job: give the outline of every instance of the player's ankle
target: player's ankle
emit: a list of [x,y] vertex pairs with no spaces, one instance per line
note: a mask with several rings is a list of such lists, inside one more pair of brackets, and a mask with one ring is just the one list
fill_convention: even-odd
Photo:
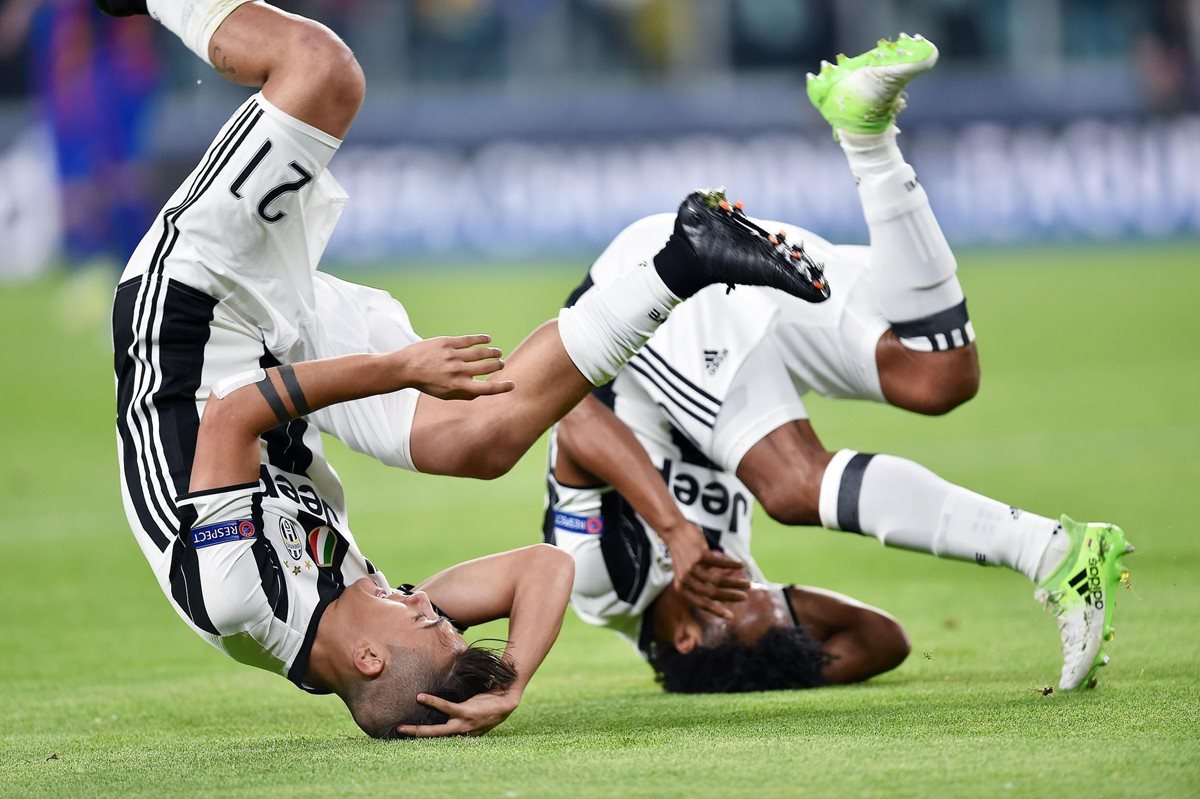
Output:
[[673,233],[664,246],[653,258],[654,269],[668,289],[679,299],[686,299],[692,296],[706,285],[702,272],[697,266],[695,253],[692,247],[683,237]]

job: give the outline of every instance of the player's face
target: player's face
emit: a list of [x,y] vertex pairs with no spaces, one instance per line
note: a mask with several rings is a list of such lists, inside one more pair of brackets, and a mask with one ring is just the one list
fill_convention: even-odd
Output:
[[466,642],[445,617],[437,613],[425,592],[416,590],[410,594],[388,588],[382,588],[369,578],[362,578],[348,587],[345,598],[351,599],[362,625],[360,632],[377,638],[388,645],[413,650],[431,651],[448,657],[466,648]]
[[712,646],[737,641],[746,645],[755,644],[770,628],[778,626],[790,626],[792,622],[791,616],[777,599],[779,591],[758,583],[752,583],[746,600],[728,605],[733,614],[733,619],[718,618],[707,614],[696,613],[702,632],[702,646]]

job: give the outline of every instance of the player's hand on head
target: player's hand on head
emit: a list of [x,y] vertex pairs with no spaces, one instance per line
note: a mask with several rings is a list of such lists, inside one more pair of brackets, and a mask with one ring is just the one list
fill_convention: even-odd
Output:
[[520,697],[510,690],[506,692],[477,694],[460,703],[454,703],[433,695],[419,693],[417,701],[450,717],[445,723],[434,725],[401,725],[396,728],[398,735],[418,738],[466,735],[471,736],[483,735],[507,719],[519,704]]
[[485,334],[432,338],[408,346],[393,355],[400,358],[404,385],[441,399],[452,400],[471,400],[477,397],[503,393],[513,390],[514,384],[510,381],[482,381],[475,378],[492,374],[503,368],[502,352],[499,348],[487,346],[492,338]]
[[663,537],[671,553],[675,588],[688,603],[697,609],[726,619],[733,616],[727,605],[746,599],[750,582],[743,563],[718,550],[711,550],[702,531],[694,524],[686,523],[670,531],[663,531]]

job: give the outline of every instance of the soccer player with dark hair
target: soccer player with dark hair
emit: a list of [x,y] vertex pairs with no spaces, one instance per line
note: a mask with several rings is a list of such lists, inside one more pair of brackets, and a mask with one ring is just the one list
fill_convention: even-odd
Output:
[[[872,537],[890,546],[1016,570],[1036,584],[1035,596],[1058,622],[1063,655],[1060,689],[1091,686],[1105,656],[1117,586],[1127,577],[1121,558],[1131,549],[1117,526],[1043,517],[954,485],[906,458],[823,448],[809,421],[802,394],[874,400],[923,414],[944,414],[975,395],[980,380],[975,338],[952,254],[913,170],[899,153],[895,123],[907,81],[934,66],[938,50],[926,39],[903,35],[851,60],[842,56],[809,78],[809,97],[834,129],[856,180],[870,233],[870,247],[837,246],[791,224],[758,223],[822,262],[835,291],[828,303],[802,309],[780,292],[746,288],[723,298],[720,289],[703,291],[662,326],[609,387],[579,406],[556,427],[544,539],[570,550],[577,560],[573,604],[583,618],[634,637],[664,674],[667,686],[701,683],[714,690],[730,690],[712,670],[714,658],[740,664],[752,657],[778,658],[781,633],[758,639],[762,626],[742,619],[747,612],[765,618],[766,610],[738,609],[748,585],[764,582],[749,553],[751,497],[782,524],[822,526]],[[581,302],[620,279],[628,263],[659,247],[672,230],[669,215],[642,219],[617,236],[572,298]],[[808,621],[795,592],[772,590],[777,627],[789,628],[791,612],[829,658],[824,676],[853,658],[833,650],[824,626]],[[874,641],[887,641],[860,676],[895,664],[905,651],[897,628]],[[806,678],[778,671],[775,664],[758,664],[772,676],[755,684],[785,687]],[[726,619],[724,630],[686,612],[686,604]],[[725,583],[723,599],[696,594],[692,586]],[[768,650],[758,655],[728,649],[756,640]],[[621,434],[613,423],[630,427],[637,438],[618,448]],[[854,610],[861,623],[887,627],[878,619]],[[685,662],[688,678],[674,678]],[[726,654],[707,650],[715,640]],[[735,584],[741,565],[750,573]]]
[[[506,472],[546,429],[596,386],[608,381],[681,302],[711,283],[767,284],[818,303],[830,295],[819,269],[805,256],[765,237],[714,193],[696,192],[684,200],[671,241],[634,267],[627,276],[536,329],[504,363],[485,335],[420,340],[400,303],[383,292],[336,279],[315,269],[347,197],[326,168],[362,103],[366,83],[353,54],[331,31],[317,23],[249,0],[97,0],[103,10],[117,16],[149,13],[230,81],[259,89],[235,112],[136,249],[116,291],[113,313],[119,458],[126,513],[140,546],[177,611],[198,635],[239,661],[284,675],[307,691],[338,693],[364,731],[377,736],[482,733],[506,719],[557,634],[570,584],[570,560],[547,546],[519,550],[455,566],[410,589],[394,590],[359,550],[349,529],[341,483],[322,454],[321,431],[387,464],[429,473],[492,479]],[[453,627],[510,616],[509,642],[502,658],[468,647]]]

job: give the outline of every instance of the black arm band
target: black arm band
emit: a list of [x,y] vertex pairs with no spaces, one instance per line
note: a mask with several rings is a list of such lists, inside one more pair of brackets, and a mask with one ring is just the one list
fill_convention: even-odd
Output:
[[289,415],[283,402],[271,380],[269,372],[264,375],[263,379],[259,381],[255,384],[268,403],[280,424],[285,424],[292,420],[290,415]]
[[285,388],[298,416],[306,416],[310,414],[311,410],[295,374],[294,367],[290,364],[285,364],[278,369]]

